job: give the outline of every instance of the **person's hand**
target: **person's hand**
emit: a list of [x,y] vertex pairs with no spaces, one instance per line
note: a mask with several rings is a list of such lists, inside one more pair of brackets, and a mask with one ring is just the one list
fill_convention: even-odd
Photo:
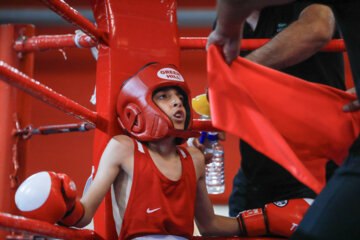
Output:
[[233,36],[226,36],[228,35],[221,34],[217,27],[214,31],[212,31],[208,37],[207,45],[206,46],[206,50],[208,49],[211,44],[213,44],[222,48],[222,52],[224,59],[229,66],[235,58],[236,59],[239,56],[240,50],[241,35],[240,34]]
[[[213,156],[213,154],[211,153],[204,153],[205,149],[206,148],[205,146],[206,142],[202,143],[200,142],[200,138],[190,138],[188,141],[188,145],[191,146],[198,148],[202,153],[203,151],[205,158],[205,164],[206,164],[210,163]],[[224,141],[226,140],[225,132],[218,132],[218,136],[219,140]],[[205,141],[207,141],[206,139]]]
[[[359,100],[356,100],[352,102],[343,106],[343,108],[342,108],[344,112],[352,112],[356,111],[360,109],[360,105]],[[345,92],[356,95],[356,92],[355,88],[352,88],[350,89]]]
[[225,132],[218,132],[218,134],[219,140],[224,141],[226,140],[226,137]]
[[211,162],[212,154],[209,153],[205,154],[204,151],[205,151],[205,145],[202,143],[200,143],[200,138],[189,138],[187,142],[188,144],[188,146],[195,147],[201,151],[203,153],[204,153],[205,161],[205,164],[207,164]]

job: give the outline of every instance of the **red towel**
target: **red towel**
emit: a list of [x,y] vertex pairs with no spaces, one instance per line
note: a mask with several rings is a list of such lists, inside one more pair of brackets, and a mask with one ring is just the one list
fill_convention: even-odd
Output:
[[210,46],[208,53],[208,72],[211,115],[214,126],[236,135],[292,173],[295,177],[318,193],[320,192],[325,183],[325,162],[330,158],[340,165],[348,153],[349,148],[359,134],[360,112],[346,113],[342,111],[342,106],[354,100],[355,96],[325,85],[312,83],[254,63],[240,57],[235,60],[230,67],[224,62],[223,58],[215,46]]

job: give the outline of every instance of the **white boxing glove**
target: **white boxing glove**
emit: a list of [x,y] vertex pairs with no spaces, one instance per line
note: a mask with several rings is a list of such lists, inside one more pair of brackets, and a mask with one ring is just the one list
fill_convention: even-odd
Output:
[[82,205],[76,198],[76,184],[65,174],[58,174],[51,172],[44,171],[35,174],[26,179],[18,188],[15,195],[15,204],[25,217],[36,219],[52,223],[59,222],[66,226],[75,225],[80,220],[84,212]]

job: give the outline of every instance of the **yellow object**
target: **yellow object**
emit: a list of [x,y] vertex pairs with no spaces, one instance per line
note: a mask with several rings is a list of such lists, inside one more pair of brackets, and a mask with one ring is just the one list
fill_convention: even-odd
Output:
[[210,109],[209,102],[208,102],[206,94],[201,94],[192,99],[192,106],[193,110],[199,114],[204,115],[210,117]]

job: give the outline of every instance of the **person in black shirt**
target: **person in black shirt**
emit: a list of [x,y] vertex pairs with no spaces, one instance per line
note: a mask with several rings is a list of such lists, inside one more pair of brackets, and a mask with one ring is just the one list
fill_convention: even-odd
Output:
[[[342,53],[326,52],[316,52],[333,37],[339,39],[339,35],[335,30],[335,22],[331,9],[327,6],[305,2],[300,3],[296,2],[285,5],[267,7],[259,11],[255,11],[248,17],[244,27],[243,38],[254,39],[273,38],[270,42],[252,52],[244,51],[239,54],[250,60],[269,67],[276,68],[284,72],[311,82],[322,83],[345,91],[344,68]],[[300,198],[309,198],[313,199],[317,196],[313,191],[295,178],[282,167],[264,155],[257,151],[244,141],[240,140],[241,166],[233,182],[233,189],[229,201],[229,216],[236,216],[241,211],[257,208],[261,208],[267,203],[289,199]],[[329,161],[327,174],[331,175],[336,167],[335,162]],[[309,28],[321,28],[323,31],[309,31]],[[314,17],[322,14],[321,18]]]

